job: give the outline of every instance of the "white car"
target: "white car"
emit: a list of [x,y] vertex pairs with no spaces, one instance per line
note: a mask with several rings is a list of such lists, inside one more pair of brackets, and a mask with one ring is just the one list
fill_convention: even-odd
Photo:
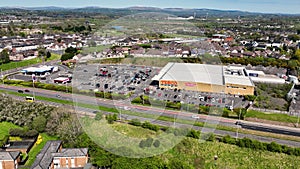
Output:
[[192,115],[192,118],[197,119],[201,118],[197,115]]
[[124,110],[130,110],[130,107],[124,106]]

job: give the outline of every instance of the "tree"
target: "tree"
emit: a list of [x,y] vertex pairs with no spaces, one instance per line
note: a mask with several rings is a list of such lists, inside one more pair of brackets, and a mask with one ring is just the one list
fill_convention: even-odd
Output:
[[112,114],[114,115],[108,114],[110,115],[106,115],[107,122],[110,124],[114,124],[112,123],[117,120],[117,114]]
[[0,53],[0,63],[2,64],[10,62],[8,50],[7,49],[3,49]]
[[39,46],[38,49],[38,57],[42,59],[44,63],[44,60],[45,62],[46,51],[45,47],[41,46]]
[[74,146],[77,141],[77,137],[82,134],[82,129],[80,124],[77,118],[77,116],[73,115],[70,116],[70,117],[66,119],[59,125],[57,133],[60,138],[68,145],[71,147],[72,146]]
[[47,122],[46,118],[42,116],[39,116],[35,118],[32,122],[32,129],[34,129],[39,132],[42,133],[40,132],[44,132],[46,126],[46,122]]
[[236,108],[232,110],[237,114],[237,118],[238,117],[242,120],[244,120],[245,117],[247,112],[247,109],[243,108]]
[[51,57],[51,53],[48,51],[47,50],[46,57],[47,59]]
[[62,41],[61,37],[60,39],[59,37],[57,40],[58,43],[61,43]]
[[64,53],[61,57],[61,61],[65,61],[73,58],[74,56],[74,54],[70,53]]
[[71,47],[66,48],[65,53],[71,53],[75,55],[75,53],[76,55],[78,51],[75,47],[74,49],[71,45]]

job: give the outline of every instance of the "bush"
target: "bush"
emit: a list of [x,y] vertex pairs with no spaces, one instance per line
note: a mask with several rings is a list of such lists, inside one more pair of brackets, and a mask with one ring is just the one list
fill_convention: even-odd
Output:
[[24,131],[21,129],[17,128],[13,128],[9,130],[9,135],[12,136],[19,136],[23,135]]
[[222,117],[229,117],[230,112],[231,111],[225,108],[223,110]]
[[202,134],[201,139],[209,141],[215,141],[216,140],[215,135],[216,134],[210,133],[205,133],[207,134]]
[[233,109],[233,110],[241,120],[244,120],[245,116],[246,116],[247,110],[244,108],[237,108]]
[[280,152],[278,153],[282,152],[282,148],[281,145],[278,144],[274,142],[271,142],[271,143],[267,145],[267,150],[273,152]]
[[155,140],[153,144],[154,147],[158,148],[160,145],[160,141],[159,140]]
[[100,121],[102,119],[103,113],[101,112],[97,112],[95,118],[94,119],[98,121]]
[[115,120],[116,122],[117,119],[117,114],[112,114],[114,115],[108,114],[110,115],[106,115],[106,118],[109,124],[113,124]]
[[186,128],[175,128],[174,131],[174,135],[177,136],[186,136],[189,132],[190,131]]
[[154,138],[147,138],[145,142],[145,146],[147,147],[151,147],[154,140],[152,139]]
[[1,141],[0,139],[0,147],[2,147],[8,142],[9,138],[8,134],[7,136],[6,134]]
[[145,140],[141,140],[139,144],[140,149],[141,148],[145,148],[146,146],[146,141]]
[[187,137],[196,138],[194,139],[199,139],[200,137],[200,132],[192,129],[188,132]]
[[142,124],[140,120],[138,119],[133,119],[128,123],[135,126],[141,126]]
[[222,137],[221,141],[225,143],[232,144],[236,144],[236,140],[228,135],[227,135],[223,137]]
[[246,95],[244,96],[245,100],[252,101],[254,101],[256,97],[255,95]]
[[15,128],[14,129],[10,129],[9,134],[11,135],[9,136],[22,137],[20,138],[24,137],[29,138],[36,137],[39,133],[35,130],[24,131],[23,129]]
[[144,128],[152,130],[157,132],[159,130],[159,126],[152,124],[146,121],[147,122],[144,122],[141,126]]
[[139,144],[139,146],[140,148],[151,147],[154,140],[152,139],[154,138],[148,138],[145,140],[141,140]]

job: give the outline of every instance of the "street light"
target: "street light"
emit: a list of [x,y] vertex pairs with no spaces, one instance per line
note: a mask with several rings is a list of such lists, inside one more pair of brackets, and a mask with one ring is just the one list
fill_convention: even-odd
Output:
[[238,131],[240,127],[241,129],[240,122],[241,108],[239,111],[239,119],[236,125],[237,125],[236,137],[236,141],[238,138]]

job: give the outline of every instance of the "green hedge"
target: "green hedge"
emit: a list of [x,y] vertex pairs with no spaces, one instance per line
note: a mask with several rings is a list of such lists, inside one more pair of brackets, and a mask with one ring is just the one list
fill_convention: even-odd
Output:
[[[126,95],[122,94],[118,94],[114,93],[114,94],[106,92],[96,92],[88,90],[79,90],[76,88],[72,88],[72,86],[59,85],[42,83],[38,82],[35,82],[34,85],[35,88],[39,88],[49,90],[53,90],[63,92],[73,92],[73,93],[86,95],[99,97],[102,98],[118,100],[119,99],[124,99],[128,98],[130,94]],[[10,85],[18,85],[28,87],[33,87],[33,82],[31,81],[12,80],[11,80],[4,80],[4,83]]]
[[290,155],[300,156],[300,148],[295,148],[284,145],[277,144],[276,142],[266,143],[255,140],[254,140],[247,138],[238,138],[240,139],[233,138],[228,135],[227,135],[218,140],[224,143],[236,145],[240,147],[251,148],[251,149],[262,150],[266,150],[272,152],[284,153]]

